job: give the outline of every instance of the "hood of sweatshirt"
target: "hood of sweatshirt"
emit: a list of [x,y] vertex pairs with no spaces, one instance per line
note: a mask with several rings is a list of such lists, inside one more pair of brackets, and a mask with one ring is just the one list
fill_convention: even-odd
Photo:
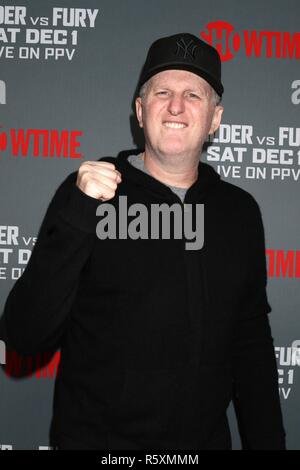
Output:
[[[168,200],[173,201],[175,196],[173,192],[169,187],[150,175],[136,168],[128,161],[128,157],[133,154],[137,155],[144,150],[138,149],[121,151],[116,158],[103,157],[101,160],[113,162],[122,175],[122,179],[124,182],[128,180],[139,186],[143,186],[145,190],[158,195]],[[187,191],[185,198],[185,202],[193,202],[206,199],[207,195],[221,182],[220,176],[211,165],[200,161],[198,167],[198,175],[197,179],[190,187]]]

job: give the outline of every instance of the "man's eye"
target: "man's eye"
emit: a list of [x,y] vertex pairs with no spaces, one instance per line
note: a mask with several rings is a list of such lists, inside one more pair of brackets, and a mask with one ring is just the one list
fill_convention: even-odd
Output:
[[189,93],[189,96],[192,98],[199,99],[201,98],[197,95],[193,93]]
[[168,92],[166,91],[160,91],[156,93],[159,95],[167,95]]

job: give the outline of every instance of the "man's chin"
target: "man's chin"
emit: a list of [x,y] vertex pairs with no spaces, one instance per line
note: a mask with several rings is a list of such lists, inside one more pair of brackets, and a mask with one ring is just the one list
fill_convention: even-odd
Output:
[[161,149],[160,148],[160,152],[161,156],[168,158],[177,157],[182,157],[186,156],[188,152],[186,148],[184,148],[181,146],[172,146],[168,147],[165,147]]

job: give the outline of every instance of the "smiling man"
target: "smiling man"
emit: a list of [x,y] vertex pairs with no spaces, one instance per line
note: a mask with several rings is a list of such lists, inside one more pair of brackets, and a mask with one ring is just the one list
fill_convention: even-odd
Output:
[[140,91],[140,96],[136,98],[136,112],[140,127],[144,127],[145,143],[145,152],[142,156],[145,166],[151,174],[159,180],[171,185],[187,188],[196,180],[197,176],[199,159],[201,155],[203,145],[209,134],[213,134],[220,125],[223,108],[219,103],[223,90],[221,82],[221,66],[218,54],[213,48],[190,34],[184,34],[161,39],[154,42],[150,49],[142,71],[139,83]]
[[[195,36],[183,33],[158,39],[151,45],[139,81],[135,112],[145,137],[145,148],[84,163],[62,183],[51,202],[30,259],[22,276],[15,284],[7,299],[2,324],[7,346],[25,354],[61,348],[60,372],[56,380],[51,435],[51,443],[58,449],[147,449],[186,450],[231,449],[231,437],[226,412],[230,402],[234,399],[239,420],[243,449],[285,450],[285,438],[279,398],[277,369],[268,315],[271,310],[266,293],[266,269],[264,231],[259,205],[248,192],[221,179],[215,170],[200,159],[204,143],[219,127],[223,110],[220,103],[223,92],[220,58],[216,50]],[[175,202],[195,220],[197,204],[204,204],[204,244],[201,249],[186,250],[185,237],[165,239],[160,232],[156,238],[132,238],[125,236],[102,239],[96,235],[97,211],[104,203],[113,205],[115,217],[123,224],[118,202],[124,196],[132,217],[141,203],[149,215],[154,204],[170,208]]]
[[168,183],[174,183],[187,188],[196,178],[199,160],[200,151],[209,134],[213,134],[219,126],[223,110],[222,106],[216,104],[214,90],[206,81],[192,72],[181,70],[168,70],[156,73],[144,86],[141,92],[142,96],[136,99],[136,111],[140,126],[144,128],[146,144],[144,163],[151,174]]

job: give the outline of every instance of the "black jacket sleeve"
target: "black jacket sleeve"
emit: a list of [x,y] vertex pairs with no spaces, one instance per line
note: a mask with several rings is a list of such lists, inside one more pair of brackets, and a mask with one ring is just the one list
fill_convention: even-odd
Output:
[[59,341],[66,327],[70,310],[76,294],[80,273],[92,251],[96,235],[96,209],[101,202],[83,193],[76,185],[77,172],[69,175],[57,190],[49,206],[39,232],[37,240],[27,265],[21,277],[16,281],[7,298],[3,315],[1,319],[0,334],[7,344],[8,348],[25,355],[48,350],[59,346]]
[[285,450],[285,432],[283,424],[278,387],[278,374],[273,342],[268,314],[272,311],[267,299],[266,288],[267,280],[264,231],[260,208],[253,198],[245,226],[246,238],[248,242],[247,258],[248,262],[248,279],[246,292],[239,313],[239,319],[236,330],[234,357],[234,379],[235,403],[241,436],[244,449],[257,450]]

